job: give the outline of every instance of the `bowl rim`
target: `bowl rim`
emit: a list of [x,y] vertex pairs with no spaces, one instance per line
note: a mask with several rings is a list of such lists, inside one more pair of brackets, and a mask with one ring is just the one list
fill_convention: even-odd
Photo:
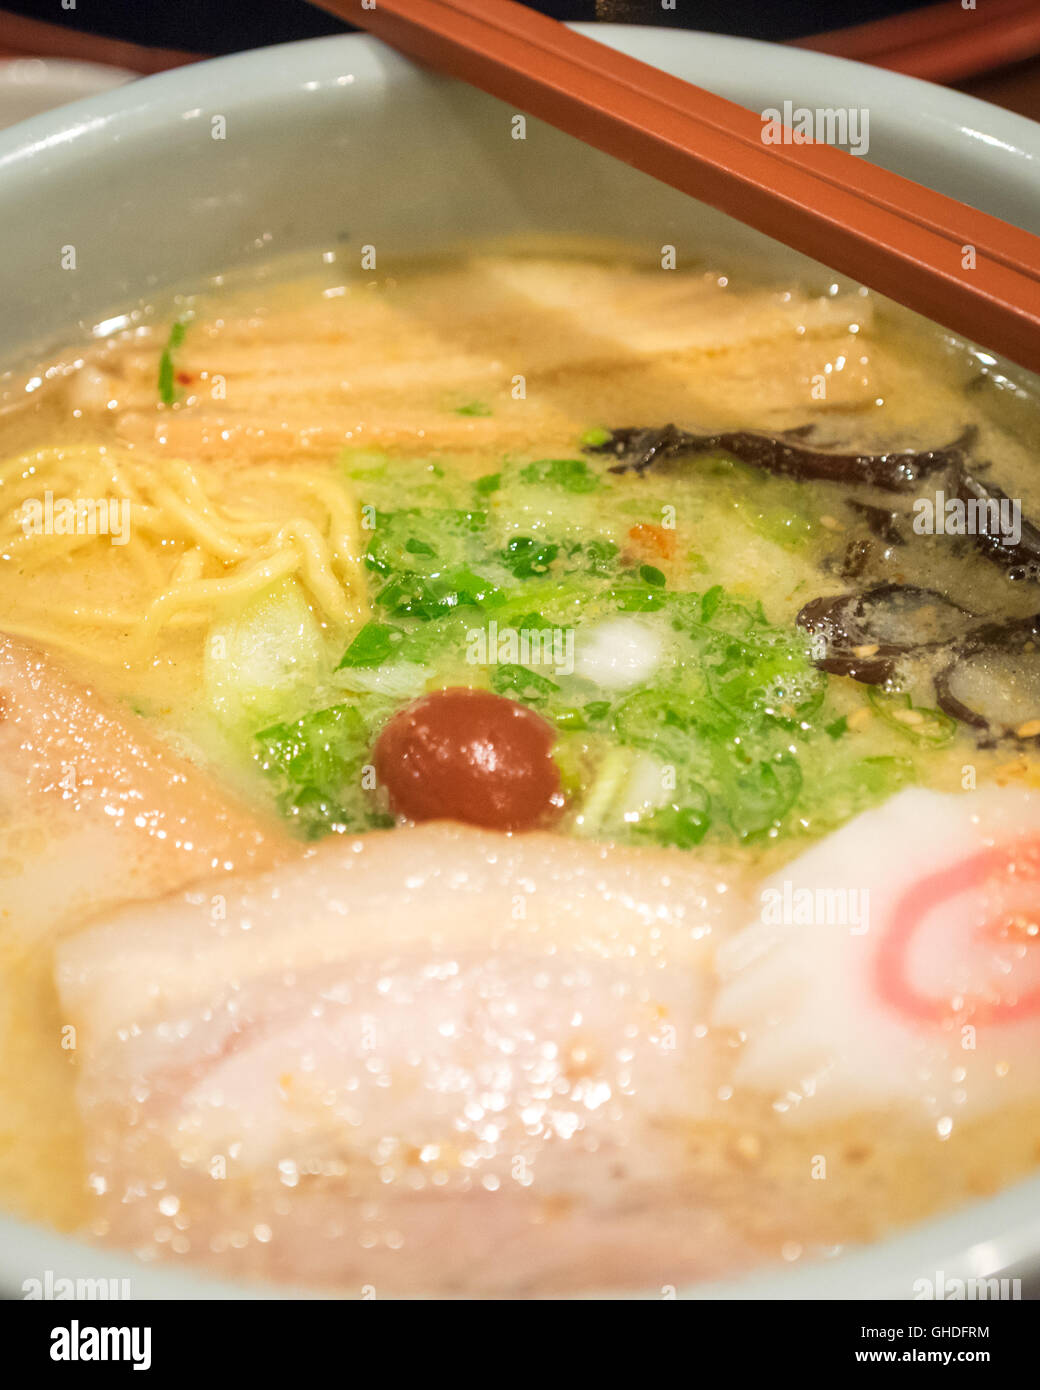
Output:
[[[358,79],[432,89],[450,80],[423,71],[366,35],[347,33],[218,57],[117,86],[0,130],[0,182],[40,160],[51,163],[83,157],[78,145],[90,140],[117,162],[120,126],[146,118],[156,128],[204,94],[220,89],[222,105],[277,105],[277,95],[308,74],[330,75],[347,57]],[[1040,1173],[986,1198],[917,1224],[883,1240],[804,1267],[761,1267],[743,1276],[680,1288],[677,1297],[697,1299],[774,1299],[913,1298],[914,1281],[944,1270],[947,1278],[986,1278],[1013,1267],[1023,1274],[1040,1270]],[[980,100],[906,76],[809,50],[783,47],[782,54],[791,89],[834,85],[874,95],[869,99],[901,109],[910,143],[922,118],[951,145],[951,156],[969,166],[986,156],[1004,161],[1008,175],[1035,180],[1040,170],[1040,125]],[[37,1224],[0,1213],[0,1287],[16,1298],[24,1280],[51,1270],[63,1278],[130,1277],[136,1298],[278,1299],[350,1296],[294,1287],[240,1283],[179,1266],[146,1264],[132,1254],[96,1247]],[[772,81],[778,46],[756,40],[650,26],[584,24],[573,27],[681,75],[725,72],[734,65],[746,81]],[[623,1299],[662,1298],[662,1290],[608,1290],[581,1296]]]
[[[727,74],[714,85],[725,89],[730,72],[775,80],[778,52],[782,54],[786,86],[816,85],[829,74],[835,87],[847,92],[858,82],[884,96],[876,102],[880,112],[903,111],[909,139],[917,137],[922,126],[959,139],[966,153],[988,151],[1018,173],[1040,177],[1040,123],[970,95],[911,76],[810,49],[697,30],[614,23],[574,23],[567,26],[681,76],[703,65],[714,81],[722,71]],[[271,81],[282,88],[292,76],[310,75],[312,64],[320,80],[342,65],[337,55],[349,55],[359,76],[394,82],[440,85],[457,82],[418,66],[365,33],[349,33],[318,37],[212,57],[150,75],[129,74],[133,79],[0,129],[0,171],[104,131],[111,122],[136,122],[146,112],[169,102],[171,108],[227,80],[254,78],[240,84],[252,105],[273,96]],[[230,88],[221,91],[221,103],[235,102],[238,94]]]

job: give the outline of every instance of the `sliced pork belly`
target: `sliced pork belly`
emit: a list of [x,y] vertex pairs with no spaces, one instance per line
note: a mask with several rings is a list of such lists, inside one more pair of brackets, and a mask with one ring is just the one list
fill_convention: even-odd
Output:
[[703,1270],[708,1259],[739,1264],[743,1247],[684,1185],[684,1125],[706,1111],[712,1083],[705,1023],[714,937],[746,912],[723,877],[676,852],[620,852],[544,834],[508,837],[442,824],[325,843],[275,871],[208,883],[160,902],[129,907],[62,944],[57,980],[66,1014],[78,1027],[81,1103],[92,1179],[107,1234],[150,1255],[219,1256],[226,1271],[392,1291],[549,1287],[633,1279],[670,1283]]
[[234,804],[205,774],[171,753],[140,725],[64,675],[56,663],[30,647],[0,636],[0,921],[27,937],[42,938],[50,928],[131,899],[166,892],[204,874],[271,862],[282,834]]
[[828,837],[763,884],[755,921],[721,948],[716,962],[723,980],[712,1017],[744,1035],[734,1080],[773,1098],[776,1109],[793,1124],[811,1124],[890,1105],[910,1110],[944,1136],[960,1118],[971,1118],[1029,1096],[1040,1097],[1040,795],[1026,791],[991,788],[954,796],[909,789]]

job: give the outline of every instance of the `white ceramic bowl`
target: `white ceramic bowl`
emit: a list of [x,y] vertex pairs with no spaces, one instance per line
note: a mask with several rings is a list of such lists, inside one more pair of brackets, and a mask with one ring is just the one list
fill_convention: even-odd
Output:
[[[431,252],[464,240],[511,235],[608,234],[651,245],[674,244],[681,255],[754,253],[816,277],[820,268],[674,191],[532,120],[524,142],[510,138],[511,109],[465,86],[427,74],[365,37],[349,36],[265,49],[184,68],[85,100],[0,133],[0,304],[0,354],[7,359],[58,343],[157,289],[200,281],[206,275],[292,250],[373,242],[386,254]],[[871,159],[1035,231],[1040,229],[1040,126],[945,89],[818,54],[712,35],[595,25],[595,36],[748,106],[868,107]],[[685,1291],[697,1297],[912,1297],[917,1279],[985,1277],[1013,1265],[1017,1274],[1040,1272],[1040,1181],[1039,1177],[890,1240],[828,1262]],[[0,1288],[16,1296],[27,1278],[129,1276],[134,1297],[249,1296],[249,1290],[94,1249],[13,1220],[0,1220]],[[62,247],[75,245],[77,270],[62,270]],[[226,139],[211,138],[217,115],[226,123]]]
[[54,108],[133,81],[137,74],[114,66],[85,62],[46,58],[18,58],[0,62],[0,127],[7,127]]

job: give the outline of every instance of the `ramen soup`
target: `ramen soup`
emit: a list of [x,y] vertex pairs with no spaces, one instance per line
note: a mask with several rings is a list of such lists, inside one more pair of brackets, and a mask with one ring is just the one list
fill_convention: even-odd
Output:
[[1026,1175],[1040,1163],[1040,566],[1039,414],[1027,384],[854,285],[783,285],[561,248],[543,256],[479,253],[360,278],[334,253],[109,318],[75,347],[3,378],[0,479],[0,1195],[9,1212],[158,1261],[339,1292],[528,1294],[673,1287],[758,1266],[827,1258]]

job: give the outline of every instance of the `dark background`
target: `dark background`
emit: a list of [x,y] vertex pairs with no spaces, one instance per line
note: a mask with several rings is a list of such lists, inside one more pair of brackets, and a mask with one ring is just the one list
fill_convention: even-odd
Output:
[[[350,28],[301,0],[76,0],[76,10],[62,10],[60,0],[5,0],[1,8],[23,16],[120,39],[160,47],[217,53],[339,32]],[[779,41],[858,24],[910,9],[924,8],[925,0],[906,5],[886,0],[719,0],[676,0],[675,11],[662,11],[658,0],[617,0],[597,6],[594,0],[539,0],[530,6],[561,20],[592,21],[599,17],[696,29]]]
[[[972,12],[963,11],[958,0],[759,0],[675,0],[675,10],[662,10],[660,0],[527,0],[532,7],[561,20],[611,21],[705,30],[777,42],[801,42],[942,82],[1040,120],[1040,0],[976,0]],[[341,32],[351,27],[302,0],[75,0],[75,9],[62,9],[62,0],[0,0],[0,58],[43,56],[87,59],[147,74],[212,55]],[[940,10],[938,27],[908,20],[905,26],[899,17],[909,11]],[[972,24],[982,42],[949,46],[948,37]],[[915,46],[934,28],[948,36],[927,39],[928,53]],[[863,25],[872,33],[866,49],[862,48]],[[885,35],[875,33],[879,20]],[[810,36],[827,34],[822,42]],[[897,25],[894,35],[886,20]]]

